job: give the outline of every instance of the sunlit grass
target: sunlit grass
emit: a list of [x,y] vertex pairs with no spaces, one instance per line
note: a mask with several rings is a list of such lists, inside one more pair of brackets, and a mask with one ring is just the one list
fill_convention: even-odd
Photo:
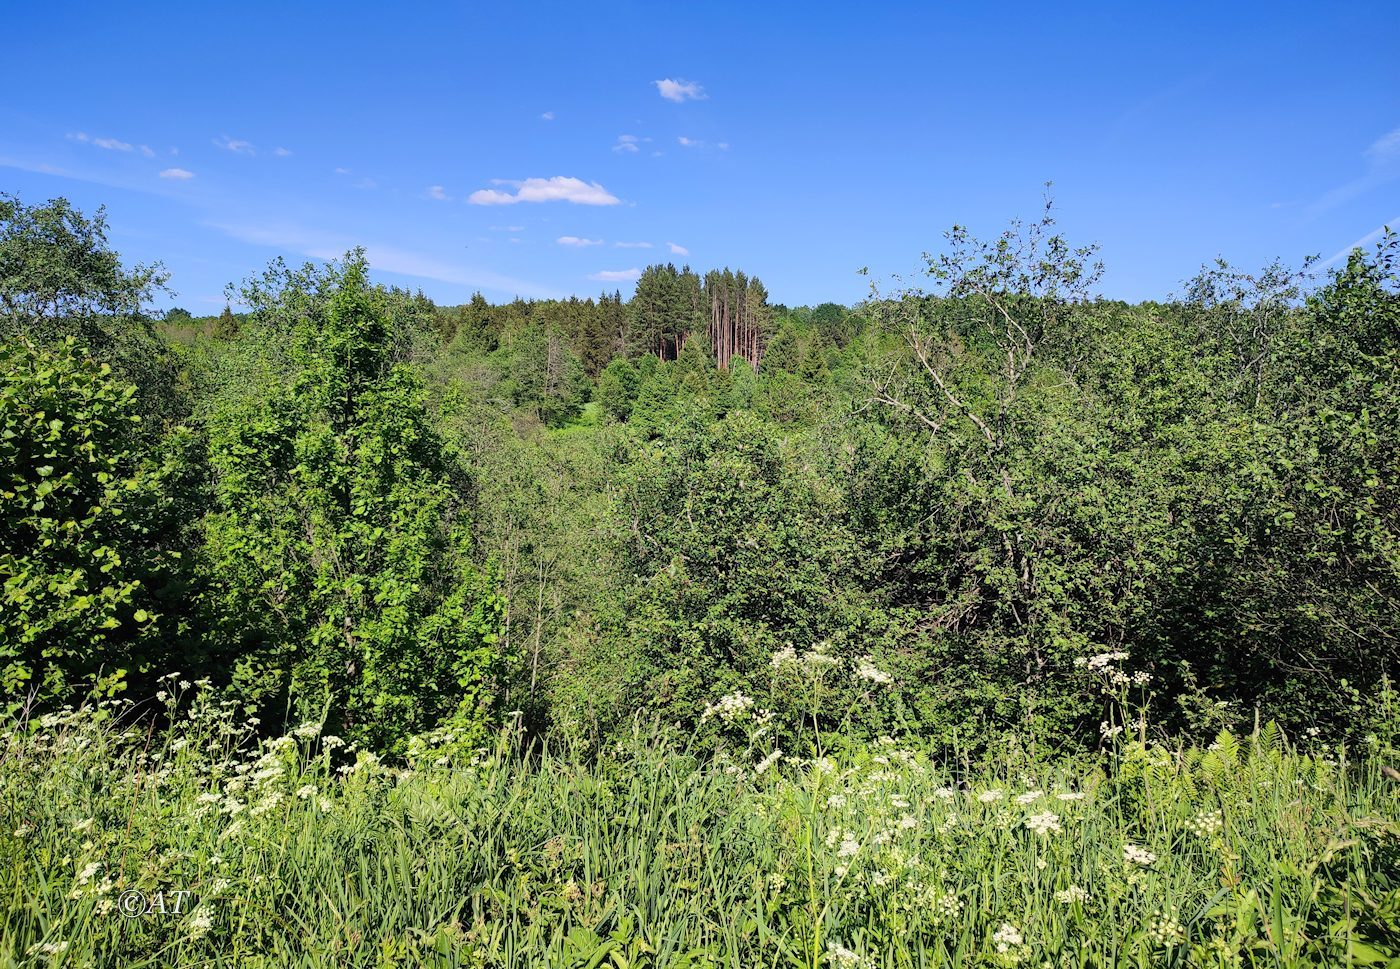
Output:
[[[756,757],[699,761],[646,735],[590,760],[554,749],[517,750],[508,732],[494,751],[459,752],[449,736],[414,748],[411,766],[393,769],[308,725],[268,741],[200,686],[170,683],[171,728],[157,731],[122,702],[103,701],[8,728],[0,761],[0,877],[5,907],[0,957],[4,964],[159,966],[917,966],[922,965],[1207,966],[1392,965],[1400,946],[1400,844],[1395,785],[1382,776],[1379,757],[1290,744],[1271,727],[1243,739],[1223,735],[1208,751],[1127,742],[1099,758],[1057,764],[1011,761],[960,777],[890,740],[844,760],[770,761],[760,773]],[[129,890],[192,892],[179,912],[123,918],[118,899]]]

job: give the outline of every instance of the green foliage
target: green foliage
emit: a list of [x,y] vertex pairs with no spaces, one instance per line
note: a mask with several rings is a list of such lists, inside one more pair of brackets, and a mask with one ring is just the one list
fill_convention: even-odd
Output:
[[630,415],[637,395],[638,377],[637,371],[629,361],[624,358],[616,358],[609,363],[600,376],[595,397],[605,414],[615,421],[626,421]]
[[325,709],[355,738],[388,749],[402,744],[409,735],[453,716],[474,736],[494,705],[500,605],[489,576],[471,562],[466,482],[431,427],[418,378],[390,357],[391,329],[382,294],[366,286],[364,258],[354,255],[344,264],[267,294],[254,316],[260,331],[286,334],[290,377],[262,395],[224,401],[207,416],[215,506],[205,523],[207,551],[238,688],[251,701],[285,703],[305,715]]
[[176,636],[174,617],[167,618],[159,596],[178,570],[180,552],[168,545],[165,519],[175,513],[178,465],[144,451],[135,387],[112,376],[110,366],[92,361],[71,338],[46,350],[23,344],[0,347],[0,582],[4,583],[0,621],[0,693],[13,707],[26,692],[48,700],[100,673],[118,674],[167,659],[160,638]]
[[588,399],[591,385],[580,361],[567,347],[557,332],[528,325],[507,335],[494,356],[500,375],[499,391],[513,407],[531,410],[542,423],[559,428],[577,416]]
[[72,337],[98,360],[110,364],[118,376],[137,384],[139,399],[146,414],[172,421],[180,419],[182,400],[174,393],[171,360],[155,334],[145,307],[156,294],[164,290],[168,276],[159,264],[124,269],[117,253],[108,246],[104,209],[89,219],[62,198],[38,206],[26,206],[16,196],[0,193],[0,342],[23,340],[51,348]]
[[627,584],[618,675],[621,708],[653,711],[666,722],[694,723],[702,708],[733,688],[772,699],[790,731],[808,710],[805,695],[772,686],[773,655],[797,643],[803,650],[820,643],[848,674],[872,645],[861,637],[862,601],[850,581],[857,545],[845,526],[841,493],[828,487],[799,451],[751,414],[736,413],[713,425],[697,417],[669,429],[658,443],[642,451],[622,472],[613,528],[623,539],[621,567]]

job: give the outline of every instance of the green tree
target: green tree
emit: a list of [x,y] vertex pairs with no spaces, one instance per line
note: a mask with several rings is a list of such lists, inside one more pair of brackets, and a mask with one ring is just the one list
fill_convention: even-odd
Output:
[[500,657],[496,645],[501,604],[488,573],[471,561],[466,472],[452,461],[430,425],[419,382],[407,365],[395,361],[386,293],[367,286],[364,256],[355,252],[342,266],[303,271],[278,290],[254,285],[246,292],[255,332],[286,334],[291,374],[261,398],[225,400],[207,418],[216,507],[205,520],[207,552],[217,585],[225,633],[234,642],[234,683],[252,700],[285,705],[309,716],[326,709],[345,732],[377,747],[394,748],[414,733],[451,718],[466,736],[477,738],[493,706]]
[[109,363],[117,375],[136,384],[144,412],[159,419],[149,422],[148,433],[159,433],[162,424],[178,422],[185,414],[186,402],[178,392],[174,362],[156,333],[147,307],[156,294],[164,291],[168,275],[160,265],[125,267],[107,242],[107,225],[103,208],[89,219],[62,197],[42,205],[26,206],[16,196],[0,193],[0,343],[22,339],[42,347],[53,347],[72,337],[99,361]]
[[611,361],[601,374],[595,396],[604,413],[617,421],[626,421],[630,415],[637,395],[638,375],[632,364],[624,358],[618,358]]

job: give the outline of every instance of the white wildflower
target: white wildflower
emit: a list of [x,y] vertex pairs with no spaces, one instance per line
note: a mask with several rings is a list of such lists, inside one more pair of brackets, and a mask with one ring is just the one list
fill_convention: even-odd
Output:
[[1082,903],[1088,900],[1088,892],[1084,889],[1076,885],[1071,884],[1067,889],[1056,891],[1055,896],[1056,901],[1065,904]]
[[1220,811],[1207,812],[1203,810],[1187,823],[1187,829],[1199,837],[1206,838],[1220,830],[1223,825],[1223,817]]
[[754,701],[740,691],[736,691],[721,698],[714,705],[707,705],[701,717],[702,721],[716,715],[726,723],[731,723],[740,718],[752,708]]
[[1023,944],[1023,938],[1019,930],[1009,923],[1003,922],[992,938],[998,953],[1005,954],[1009,952],[1012,947],[1017,947]]
[[856,676],[861,679],[869,681],[878,685],[888,685],[893,683],[893,677],[875,666],[871,657],[862,657],[857,665]]
[[208,905],[201,905],[193,913],[188,924],[188,931],[190,936],[195,939],[203,938],[210,930],[212,926],[212,913]]
[[835,969],[873,969],[874,963],[872,959],[864,958],[848,948],[832,940],[827,945],[826,959],[829,965]]
[[1154,853],[1142,847],[1127,843],[1124,847],[1123,851],[1125,863],[1148,866],[1154,863],[1157,857]]
[[1051,833],[1059,833],[1062,829],[1059,816],[1049,812],[1028,817],[1024,823],[1026,828],[1041,836]]

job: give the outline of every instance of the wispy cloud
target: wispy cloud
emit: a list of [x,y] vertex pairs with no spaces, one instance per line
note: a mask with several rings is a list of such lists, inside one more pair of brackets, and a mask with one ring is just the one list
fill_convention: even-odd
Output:
[[1379,138],[1368,147],[1364,153],[1369,163],[1375,166],[1387,165],[1400,159],[1400,126]]
[[346,167],[337,167],[333,169],[333,174],[344,175],[348,175],[352,173],[352,170]]
[[438,185],[431,185],[425,191],[425,197],[433,200],[444,201],[451,201],[451,197],[446,192],[444,186]]
[[156,152],[148,146],[143,144],[138,147],[142,155],[147,158],[153,158],[156,156]]
[[[681,136],[677,138],[677,143],[683,147],[703,149],[709,147],[708,143],[703,140],[690,138],[686,136]],[[720,142],[713,146],[722,151],[727,151],[730,147],[729,142]]]
[[668,242],[667,244],[669,252],[674,255],[687,256],[690,254],[688,249],[673,242]]
[[287,157],[293,154],[292,150],[279,146],[273,150],[273,154],[278,157]]
[[637,280],[642,272],[637,268],[630,269],[601,271],[589,274],[588,278],[593,281],[610,282],[625,282]]
[[226,135],[211,140],[216,147],[238,154],[252,155],[256,154],[255,146],[246,140],[234,139]]
[[524,226],[512,225],[514,226],[491,226],[489,227],[491,231],[514,233],[524,232],[525,228]]
[[1400,127],[1378,137],[1361,155],[1367,164],[1365,173],[1323,194],[1307,208],[1307,217],[1312,218],[1330,209],[1363,195],[1380,186],[1400,177]]
[[[559,292],[538,284],[502,275],[488,270],[456,264],[431,255],[382,244],[365,244],[366,256],[375,270],[523,297],[547,299],[561,297]],[[339,259],[359,242],[353,238],[282,223],[260,225],[244,224],[208,223],[214,228],[244,242],[300,254],[315,259]]]
[[617,141],[612,147],[613,152],[634,153],[639,152],[639,144],[652,141],[651,137],[641,137],[629,134],[623,134],[618,136]]
[[1348,258],[1351,252],[1358,248],[1363,248],[1380,239],[1389,227],[1400,227],[1400,215],[1397,216],[1346,246],[1327,259],[1319,263],[1317,268],[1322,269],[1328,268]]
[[556,241],[558,245],[581,248],[592,246],[602,245],[604,240],[600,239],[591,239],[565,235],[558,237]]
[[182,168],[169,168],[159,172],[159,177],[163,179],[182,180],[188,180],[194,178],[194,173]]
[[654,84],[663,98],[677,103],[689,100],[700,100],[708,97],[703,88],[697,83],[678,78],[672,78],[654,80]]
[[652,248],[652,244],[644,241],[638,242],[632,242],[619,241],[612,245],[617,248],[640,249],[648,249]]
[[472,193],[468,198],[469,203],[479,205],[507,205],[522,202],[534,203],[560,201],[585,205],[618,205],[620,200],[598,183],[587,183],[574,177],[556,176],[551,178],[531,178],[520,181],[508,180],[493,180],[491,184],[511,186],[517,190],[513,193],[494,189],[483,189]]
[[66,135],[69,139],[92,145],[101,149],[128,152],[133,151],[133,145],[114,138],[100,137],[93,137],[84,132],[76,132]]
[[553,111],[546,111],[540,115],[540,119],[544,121],[551,121],[555,120],[555,115]]

